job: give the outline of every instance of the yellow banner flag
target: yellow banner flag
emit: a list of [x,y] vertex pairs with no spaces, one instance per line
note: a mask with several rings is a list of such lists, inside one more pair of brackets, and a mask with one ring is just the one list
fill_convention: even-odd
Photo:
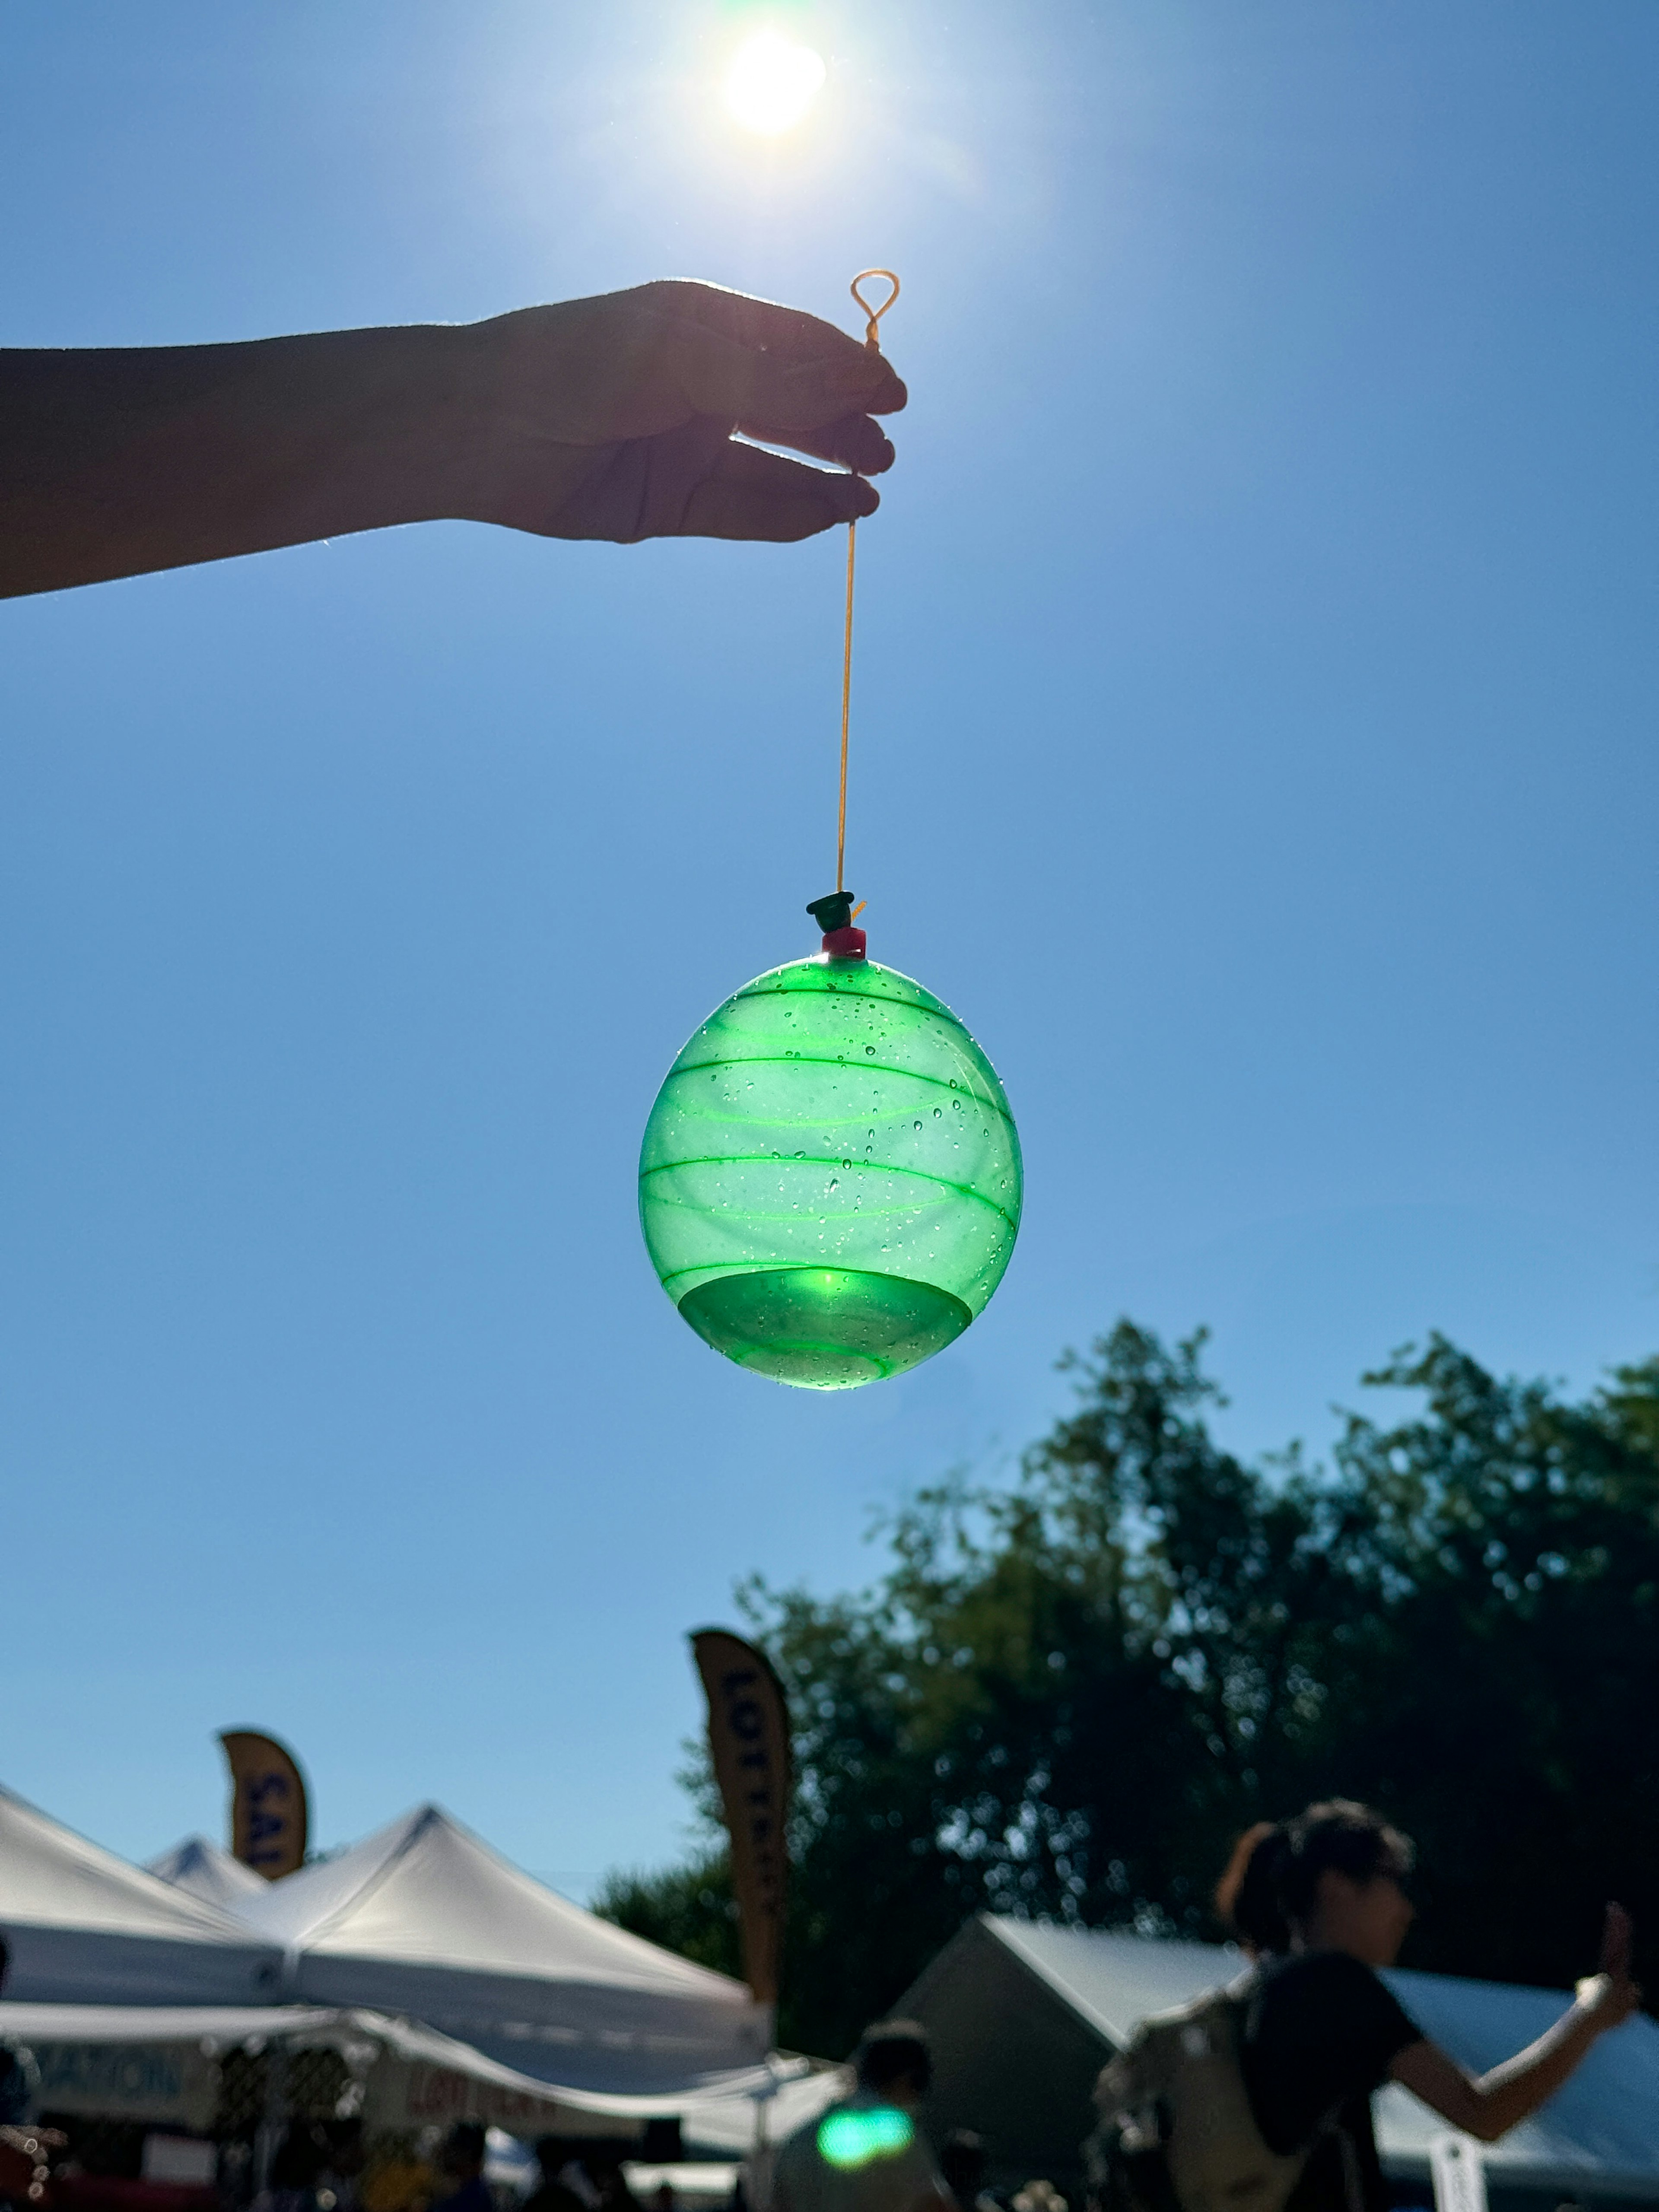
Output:
[[229,1765],[233,1784],[230,1849],[234,1856],[271,1881],[298,1869],[304,1862],[307,1843],[308,1812],[305,1783],[294,1757],[272,1737],[246,1731],[225,1731],[219,1737]]
[[789,1725],[782,1687],[763,1654],[728,1631],[699,1631],[690,1639],[708,1704],[708,1744],[730,1837],[732,1881],[738,1912],[746,1981],[757,2001],[772,2005],[777,1999],[787,1873],[786,1825],[790,1784]]

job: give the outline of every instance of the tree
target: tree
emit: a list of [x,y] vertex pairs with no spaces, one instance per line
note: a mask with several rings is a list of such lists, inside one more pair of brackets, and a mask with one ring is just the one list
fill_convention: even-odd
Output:
[[[799,1770],[781,2036],[797,2048],[842,2052],[972,1911],[1213,1936],[1207,1891],[1233,1835],[1250,1820],[1334,1792],[1374,1799],[1419,1837],[1425,1861],[1418,1959],[1453,1972],[1563,1982],[1584,1967],[1605,1894],[1659,1916],[1659,1711],[1650,1692],[1659,1653],[1659,1360],[1620,1371],[1584,1404],[1565,1404],[1543,1384],[1498,1380],[1438,1336],[1364,1380],[1424,1394],[1421,1412],[1388,1429],[1352,1414],[1328,1472],[1285,1453],[1250,1468],[1215,1444],[1204,1417],[1218,1391],[1201,1370],[1202,1334],[1171,1348],[1127,1321],[1071,1365],[1079,1400],[1001,1488],[951,1482],[921,1490],[886,1528],[887,1567],[871,1589],[828,1600],[751,1582],[738,1601],[777,1663],[792,1699]],[[625,1925],[711,1963],[736,1964],[729,1881],[713,1847],[690,1868],[612,1880],[599,1906]]]

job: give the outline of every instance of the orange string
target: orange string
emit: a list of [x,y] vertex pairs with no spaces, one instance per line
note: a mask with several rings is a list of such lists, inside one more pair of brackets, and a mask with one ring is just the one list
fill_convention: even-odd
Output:
[[[852,520],[848,526],[841,728],[840,782],[837,836],[836,891],[843,890],[853,631],[856,520]],[[900,280],[895,272],[883,269],[869,269],[860,272],[849,287],[854,301],[867,317],[865,343],[869,350],[879,352],[878,323],[899,295]],[[878,307],[864,297],[860,286],[872,277],[886,278],[891,290]]]

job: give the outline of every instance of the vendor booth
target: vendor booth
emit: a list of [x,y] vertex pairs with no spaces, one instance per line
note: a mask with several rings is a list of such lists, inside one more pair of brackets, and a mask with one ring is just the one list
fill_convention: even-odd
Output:
[[412,2015],[521,2074],[577,2090],[655,2099],[725,2085],[733,2075],[765,2066],[771,2017],[741,1983],[680,1958],[590,1914],[513,1867],[435,1805],[412,1811],[339,1856],[309,1866],[231,1904],[246,1936],[280,1953],[284,1999]]
[[548,2136],[666,2167],[685,2159],[731,2162],[805,2124],[843,2087],[839,2070],[769,2051],[769,2013],[741,1985],[613,1927],[522,1875],[436,1807],[422,1808],[349,1850],[269,1884],[198,1837],[139,1870],[0,1792],[0,1923],[16,1963],[0,2010],[0,2041],[31,2054],[38,2118],[70,2138],[52,2185],[61,2212],[209,2212],[211,2203],[244,2203],[296,2132],[353,2171],[351,2196],[376,2212],[419,2202],[434,2143],[456,2121],[476,2121],[524,2141]]
[[[473,2121],[527,2142],[551,2136],[588,2154],[608,2145],[617,2160],[734,2161],[812,2118],[847,2086],[840,2069],[778,2057],[672,2100],[574,2090],[523,2075],[428,2027],[361,2008],[298,2006],[251,2008],[104,2007],[0,2002],[0,2045],[27,2056],[41,2123],[66,2135],[70,2178],[54,2187],[58,2203],[88,2212],[198,2212],[216,2203],[246,2202],[275,2147],[293,2127],[320,2130],[344,2169],[368,2179],[359,2201],[375,2202],[373,2178],[418,2168],[441,2135],[459,2121]],[[197,2197],[178,2184],[194,2160]]]
[[[228,2085],[238,2059],[332,2053],[338,2090],[319,2117],[362,2118],[367,2125],[400,2129],[475,2120],[527,2139],[547,2133],[635,2143],[653,2123],[677,2123],[682,2137],[697,2148],[732,2156],[746,2153],[755,2139],[757,2101],[769,2109],[769,2140],[805,2122],[848,2086],[842,2069],[802,2058],[773,2058],[769,2066],[744,2070],[694,2094],[664,2100],[578,2091],[522,2075],[422,2025],[361,2009],[299,2006],[255,2008],[82,2007],[0,2002],[0,2046],[29,2051],[39,2075],[38,2104],[43,2115],[125,2118],[204,2133],[241,2118],[246,2094]],[[294,2101],[308,2108],[318,2100],[295,2089]]]
[[[1082,2139],[1094,2124],[1091,2096],[1099,2070],[1145,2018],[1234,1979],[1249,1963],[1235,1948],[1046,1926],[983,1914],[969,1922],[927,1967],[896,2008],[928,2028],[936,2062],[929,2129],[974,2128],[986,2137],[997,2182],[1045,2176],[1076,2201]],[[1565,2199],[1650,2205],[1659,2200],[1659,2025],[1640,2014],[1599,2041],[1572,2079],[1539,2112],[1481,2153],[1494,2212],[1550,2212]],[[1571,2002],[1566,1993],[1393,1969],[1382,1977],[1425,2031],[1471,2071],[1483,2071],[1534,2040]],[[1446,2125],[1401,2087],[1389,2084],[1376,2098],[1376,2136],[1384,2169],[1401,2203],[1431,2204],[1429,2144]]]
[[[206,2135],[234,2133],[246,2121],[299,2112],[320,2118],[361,2119],[369,2129],[416,2129],[473,2120],[526,2137],[550,2133],[635,2142],[661,2111],[635,2100],[580,2094],[524,2075],[421,2024],[359,2009],[299,2006],[255,2008],[89,2007],[0,2002],[0,2045],[30,2052],[40,2080],[36,2103],[47,2121],[75,2116],[134,2121]],[[259,2059],[259,2095],[250,2097],[245,2061]],[[286,2087],[268,2081],[273,2064],[291,2077]],[[324,2077],[334,2085],[325,2098],[318,2090]]]

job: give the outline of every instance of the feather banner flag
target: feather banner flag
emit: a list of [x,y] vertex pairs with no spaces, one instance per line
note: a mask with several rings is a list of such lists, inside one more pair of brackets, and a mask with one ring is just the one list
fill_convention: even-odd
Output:
[[764,1654],[728,1631],[706,1628],[690,1639],[708,1700],[709,1748],[730,1838],[732,1881],[738,1912],[746,1981],[758,2002],[776,2004],[787,1883],[787,1820],[790,1784],[789,1723],[782,1686]]
[[267,1880],[276,1881],[304,1863],[307,1841],[308,1812],[305,1783],[294,1757],[278,1741],[262,1734],[233,1729],[219,1736],[232,1776],[231,1849],[233,1856]]

